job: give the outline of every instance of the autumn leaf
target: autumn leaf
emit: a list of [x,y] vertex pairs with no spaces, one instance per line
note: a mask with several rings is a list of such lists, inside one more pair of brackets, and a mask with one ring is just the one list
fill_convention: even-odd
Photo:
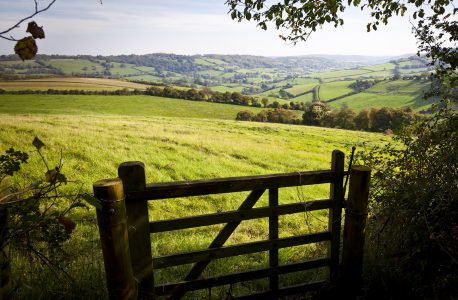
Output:
[[31,33],[33,38],[36,39],[38,38],[41,39],[45,38],[45,34],[43,28],[38,26],[36,22],[34,21],[30,22],[29,21],[28,26],[26,32],[27,32]]
[[33,37],[29,36],[31,37],[26,37],[22,39],[17,42],[14,49],[16,54],[23,60],[27,60],[32,59],[36,55],[38,48]]

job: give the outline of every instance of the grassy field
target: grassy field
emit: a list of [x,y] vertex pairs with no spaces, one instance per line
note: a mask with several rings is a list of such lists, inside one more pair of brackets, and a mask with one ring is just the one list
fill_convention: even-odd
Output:
[[320,85],[319,93],[320,101],[324,101],[337,97],[347,94],[353,91],[354,90],[349,87],[350,84],[356,82],[352,80],[350,81],[338,81],[326,83]]
[[73,77],[51,77],[49,78],[45,78],[24,80],[4,81],[0,81],[0,89],[3,89],[7,91],[30,90],[46,90],[50,89],[63,90],[70,90],[72,89],[94,91],[103,90],[117,90],[126,88],[131,90],[136,89],[145,90],[149,85],[140,84],[122,80],[99,78]]
[[426,109],[431,105],[432,100],[427,101],[423,99],[423,92],[426,88],[427,83],[423,83],[418,81],[400,80],[395,81],[384,81],[360,93],[328,103],[332,106],[338,108],[344,104],[358,111],[364,108],[379,107],[411,107],[416,111]]
[[360,76],[364,74],[367,74],[372,72],[371,70],[361,69],[348,69],[346,70],[340,70],[332,71],[320,72],[309,74],[310,77],[314,77],[324,79],[328,79],[343,78],[355,76]]
[[310,79],[306,81],[305,82],[305,83],[298,84],[293,86],[293,87],[286,89],[286,91],[296,96],[304,93],[311,90],[317,85],[318,85],[318,80],[314,79]]
[[66,74],[77,73],[88,73],[94,71],[99,72],[103,72],[103,68],[100,64],[84,59],[80,59],[76,60],[72,59],[52,59],[46,62],[47,64],[52,66],[52,67],[60,70]]
[[158,116],[184,118],[201,118],[234,120],[237,113],[242,110],[250,110],[254,112],[258,112],[262,109],[253,107],[184,100],[149,96],[104,96],[82,95],[0,95],[0,112],[12,114],[20,114],[25,113],[34,114],[38,113],[53,114],[70,114],[75,115],[96,113],[103,114],[117,114],[125,116]]
[[[116,176],[117,167],[122,161],[139,160],[145,162],[147,182],[158,182],[313,170],[329,168],[332,149],[340,149],[348,153],[353,145],[361,145],[364,141],[368,147],[388,138],[378,134],[312,127],[232,121],[229,110],[242,108],[235,106],[151,97],[96,97],[43,95],[39,96],[4,96],[0,96],[0,153],[12,146],[30,152],[31,160],[24,170],[27,178],[35,178],[43,169],[30,144],[34,136],[39,136],[47,145],[45,153],[52,162],[57,162],[59,149],[63,151],[64,171],[68,178],[82,183],[84,190],[91,191],[91,185],[95,180]],[[76,233],[66,246],[66,268],[75,281],[49,280],[53,275],[16,255],[13,264],[15,276],[24,282],[17,290],[19,298],[105,299],[104,276],[94,210],[82,210],[73,217],[78,223]],[[150,218],[154,220],[235,209],[248,193],[228,194],[150,202]],[[155,255],[207,247],[221,225],[152,235],[152,248]],[[314,231],[324,230],[327,226],[326,212],[322,211],[314,214],[302,213],[280,218],[280,236],[284,237]],[[203,275],[206,276],[263,266],[267,264],[267,253],[260,253],[213,261]],[[243,222],[227,244],[261,240],[267,237],[267,219]],[[287,189],[280,189],[280,204],[328,197],[329,185]],[[307,246],[280,249],[280,262],[284,263],[321,256],[326,252],[323,243]],[[191,266],[185,266],[162,270],[156,274],[156,282],[180,280]],[[281,277],[281,285],[287,285],[323,276],[323,272],[313,273],[306,272]],[[233,289],[236,295],[265,288],[267,281],[256,281],[251,284],[236,284]],[[229,286],[211,290],[213,299],[222,299]],[[188,299],[208,298],[206,291],[189,295]],[[267,200],[264,195],[256,206],[266,205]]]
[[384,64],[379,64],[367,66],[364,67],[364,69],[372,70],[377,71],[381,71],[388,70],[393,71],[395,67],[395,64],[391,63],[386,63]]

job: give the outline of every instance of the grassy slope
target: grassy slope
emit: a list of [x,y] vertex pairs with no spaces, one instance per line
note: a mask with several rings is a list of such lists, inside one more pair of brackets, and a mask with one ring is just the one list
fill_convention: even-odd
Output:
[[318,72],[310,74],[309,75],[310,77],[314,77],[324,79],[328,79],[333,78],[331,79],[340,78],[351,77],[356,75],[360,75],[367,74],[372,72],[372,70],[364,69],[360,68],[358,69],[354,69],[338,70],[334,71]]
[[[51,59],[45,63],[57,69],[58,69],[67,74],[76,73],[92,72],[93,71],[102,72],[104,69],[100,64],[83,59],[73,60],[75,59]],[[87,71],[84,71],[83,68],[87,68]]]
[[353,91],[354,90],[349,87],[350,84],[356,82],[352,80],[350,81],[338,81],[326,83],[320,85],[319,94],[320,100],[324,101],[327,100],[340,96],[347,94]]
[[409,106],[416,110],[420,110],[428,108],[433,101],[425,101],[423,98],[423,92],[426,84],[418,81],[400,80],[395,81],[388,81],[382,82],[367,90],[361,93],[354,95],[329,103],[333,107],[339,108],[342,104],[346,104],[350,107],[358,111],[364,108],[377,107],[400,107]]
[[[328,168],[332,150],[338,148],[348,152],[351,146],[363,142],[378,143],[383,136],[376,134],[312,127],[216,120],[221,108],[230,109],[240,107],[151,97],[121,97],[1,96],[0,101],[0,153],[11,146],[31,152],[30,142],[35,135],[40,136],[55,153],[45,152],[52,162],[58,162],[57,151],[62,148],[64,155],[64,170],[70,179],[82,181],[84,190],[90,191],[91,184],[98,179],[116,176],[117,167],[122,161],[139,160],[146,163],[147,182],[155,182],[287,172]],[[74,262],[67,269],[77,282],[64,284],[52,281],[44,271],[32,270],[25,260],[14,260],[15,270],[32,289],[21,288],[22,298],[45,297],[64,297],[68,299],[93,299],[104,298],[103,272],[93,211],[82,211],[76,217],[78,224],[76,234],[68,246],[68,258]],[[150,208],[151,218],[155,220],[183,216],[195,213],[207,213],[236,208],[247,193],[237,193],[195,198],[191,200],[172,200],[152,202]],[[206,248],[220,225],[153,235],[153,252],[157,255],[183,250]],[[327,226],[325,211],[313,215],[298,214],[280,218],[280,237],[318,230],[325,230]],[[265,265],[267,257],[265,253],[218,260],[212,263],[204,275],[233,271]],[[267,220],[244,221],[228,244],[265,239],[267,231]],[[328,184],[314,187],[280,190],[280,203],[326,198],[329,190]],[[318,256],[323,253],[323,244],[295,247],[280,250],[280,262],[284,263]],[[156,277],[157,282],[181,279],[189,265],[159,272]],[[36,155],[32,155],[30,163],[23,171],[31,177],[36,176],[41,169]],[[251,285],[234,285],[235,294],[265,287],[265,280]],[[302,281],[312,275],[297,274],[281,278],[281,283],[286,284]],[[223,295],[227,289],[213,289],[213,296]],[[205,293],[191,295],[189,299],[205,297]],[[260,205],[265,205],[267,201],[265,195],[260,201]],[[200,110],[190,110],[201,104]],[[188,117],[199,117],[208,119],[197,119]]]
[[296,96],[303,93],[312,90],[317,84],[318,86],[318,80],[314,79],[310,79],[307,83],[303,83],[296,85],[293,86],[293,87],[286,89],[286,91]]
[[134,116],[161,116],[185,118],[204,118],[225,119],[234,120],[237,113],[242,110],[250,110],[254,112],[260,111],[260,108],[185,100],[148,96],[95,96],[73,95],[0,95],[0,112],[12,114],[31,113],[35,114],[39,113],[46,114],[70,114],[74,115],[98,113],[105,114],[116,114]]

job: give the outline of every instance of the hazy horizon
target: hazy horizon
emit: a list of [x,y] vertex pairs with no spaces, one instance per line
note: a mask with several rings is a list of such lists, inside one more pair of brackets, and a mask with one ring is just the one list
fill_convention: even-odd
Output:
[[[145,53],[141,54],[133,53],[107,54],[109,55],[95,54],[87,54],[81,53],[77,54],[55,53],[37,53],[37,55],[43,55],[74,56],[117,56],[140,55],[146,55],[165,54],[169,55],[192,56],[221,55],[236,56],[249,56],[273,58],[300,57],[355,57],[378,58],[385,58],[404,57],[416,55],[416,53],[408,53],[393,55],[376,55],[354,54],[326,54],[314,53],[308,54],[286,55],[261,55],[253,54],[231,53],[199,53],[181,54],[170,52],[153,52],[149,53]],[[5,53],[0,54],[2,56],[15,55],[15,53]]]

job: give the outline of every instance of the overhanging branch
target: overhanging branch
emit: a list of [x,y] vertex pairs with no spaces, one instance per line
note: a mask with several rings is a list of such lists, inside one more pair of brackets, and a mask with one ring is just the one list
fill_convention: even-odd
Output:
[[8,37],[4,36],[7,32],[8,33],[14,29],[20,27],[18,26],[24,22],[24,21],[28,20],[41,13],[49,9],[57,0],[52,0],[47,6],[42,9],[38,9],[38,4],[37,0],[34,0],[35,5],[35,9],[34,13],[20,20],[14,25],[7,29],[1,32],[0,33],[0,38],[1,38],[12,41],[18,41],[12,37]]

